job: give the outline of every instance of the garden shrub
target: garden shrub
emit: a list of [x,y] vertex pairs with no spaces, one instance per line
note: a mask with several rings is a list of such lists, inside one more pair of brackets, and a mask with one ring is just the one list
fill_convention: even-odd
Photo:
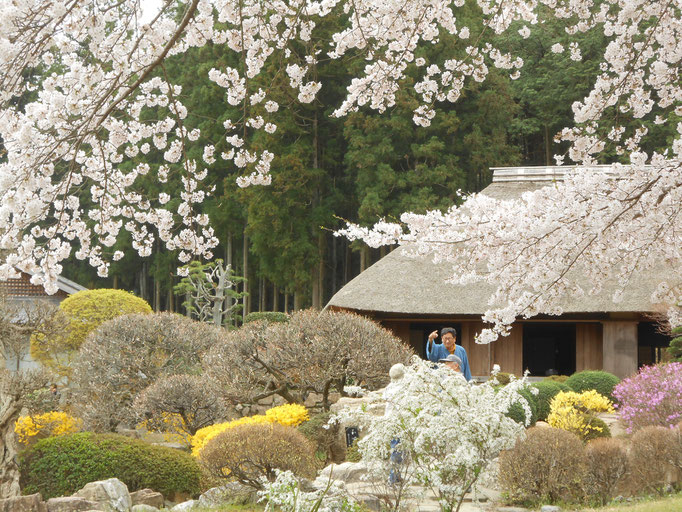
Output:
[[608,372],[599,370],[587,370],[574,373],[564,383],[577,393],[593,390],[606,397],[613,402],[614,398],[612,394],[614,387],[621,381],[618,377]]
[[311,416],[309,420],[302,423],[297,427],[300,432],[315,445],[317,454],[321,454],[325,462],[341,462],[347,457],[345,456],[346,450],[345,444],[340,438],[340,423],[338,422],[329,425],[328,422],[332,415],[330,412],[321,412]]
[[134,401],[133,408],[137,416],[142,419],[140,426],[152,431],[167,433],[178,437],[189,446],[192,436],[200,429],[215,423],[226,416],[226,410],[222,401],[213,387],[213,383],[201,376],[189,375],[172,375],[163,377],[140,393]]
[[545,377],[542,382],[548,381],[550,382],[565,383],[567,379],[568,380],[569,376],[567,375],[553,375]]
[[506,415],[518,423],[531,426],[535,424],[537,420],[537,404],[536,397],[529,388],[523,388],[519,390],[519,394],[526,400],[530,409],[530,418],[526,418],[526,412],[520,402],[514,402],[507,411]]
[[89,482],[116,477],[126,484],[131,492],[145,488],[150,488],[167,496],[177,493],[198,495],[201,470],[196,461],[188,453],[165,447],[152,445],[143,441],[115,434],[99,434],[85,432],[44,439],[22,453],[20,463],[22,491],[27,494],[40,492],[43,498],[71,495]]
[[628,470],[628,461],[627,450],[623,443],[620,439],[608,439],[604,438],[594,440],[587,443],[585,450],[587,465],[587,474],[585,482],[586,494],[594,499],[598,505],[604,505],[617,495],[620,487],[623,483]]
[[630,475],[630,482],[632,494],[649,493],[655,493],[662,494],[672,479],[675,468],[670,462],[675,455],[675,450],[680,448],[676,440],[676,434],[673,429],[659,426],[647,426],[637,431],[632,437],[628,460],[628,467]]
[[80,431],[82,427],[82,419],[74,417],[62,411],[50,411],[45,413],[20,417],[16,422],[14,430],[20,443],[26,446],[30,445],[41,439],[53,436],[57,436],[74,433]]
[[275,470],[292,471],[295,475],[309,478],[314,476],[316,469],[314,445],[295,428],[274,423],[266,424],[244,424],[222,432],[208,441],[200,453],[199,460],[213,477],[233,478],[243,484],[258,489],[262,488],[261,478],[265,477],[269,481],[274,481],[276,477]]
[[669,353],[673,361],[678,362],[682,362],[682,325],[677,327],[673,328],[671,332],[672,336],[668,349],[668,353]]
[[281,312],[270,311],[266,312],[252,312],[247,314],[244,320],[244,323],[248,323],[257,321],[261,321],[269,323],[283,323],[288,322],[290,317],[287,313]]
[[627,432],[631,433],[646,426],[655,425],[667,427],[673,426],[682,419],[682,361],[651,366],[643,366],[636,375],[625,379],[614,388],[614,395],[618,401],[617,407],[621,420],[626,427]]
[[220,342],[225,334],[224,329],[172,313],[156,313],[145,315],[125,315],[105,322],[91,334],[81,348],[79,358],[74,367],[73,380],[78,391],[75,395],[75,408],[88,430],[111,431],[122,421],[131,424],[136,420],[132,405],[136,396],[163,376],[200,373],[200,356],[209,347]]
[[61,301],[58,310],[65,319],[67,328],[58,336],[47,336],[40,334],[32,335],[30,350],[32,357],[61,375],[70,376],[70,368],[62,363],[60,358],[55,355],[60,352],[77,352],[86,340],[88,335],[103,323],[119,316],[133,313],[148,314],[152,312],[150,305],[142,299],[126,291],[113,289],[82,290]]
[[362,460],[362,456],[359,450],[358,443],[359,439],[354,439],[350,446],[346,448],[346,455],[345,460],[348,462],[359,462]]
[[513,502],[531,504],[579,501],[582,497],[581,487],[585,477],[587,467],[583,443],[576,435],[560,429],[541,427],[534,427],[527,430],[525,439],[519,439],[513,449],[501,453],[499,459],[499,475],[500,483],[504,491]]
[[604,438],[610,438],[611,434],[610,427],[601,419],[597,417],[591,417],[590,424],[591,428],[582,436],[584,441],[589,442],[593,440]]
[[505,385],[509,384],[510,380],[510,379],[513,374],[505,372],[499,372],[494,376],[497,380],[499,385]]
[[537,420],[546,421],[550,411],[550,402],[560,391],[570,391],[570,388],[561,382],[550,380],[544,380],[540,382],[533,383],[532,386],[538,390],[538,394],[534,396],[537,406]]
[[550,426],[572,432],[585,441],[592,439],[606,433],[604,427],[609,428],[595,416],[597,412],[613,412],[613,407],[609,399],[593,390],[580,393],[571,391],[567,392],[560,392],[550,401],[550,412],[547,418],[547,422]]
[[276,423],[283,425],[295,427],[308,420],[309,416],[308,410],[302,405],[298,404],[284,404],[267,410],[264,415],[256,415],[239,418],[234,420],[222,423],[211,425],[198,430],[191,440],[192,452],[194,456],[199,457],[203,449],[209,441],[224,431],[230,430],[243,425],[269,424]]

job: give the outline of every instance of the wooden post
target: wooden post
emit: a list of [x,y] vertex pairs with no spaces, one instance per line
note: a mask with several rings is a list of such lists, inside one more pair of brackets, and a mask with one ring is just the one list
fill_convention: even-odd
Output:
[[638,335],[637,328],[638,322],[634,321],[603,321],[603,369],[614,374],[622,379],[630,376],[637,372],[638,366]]

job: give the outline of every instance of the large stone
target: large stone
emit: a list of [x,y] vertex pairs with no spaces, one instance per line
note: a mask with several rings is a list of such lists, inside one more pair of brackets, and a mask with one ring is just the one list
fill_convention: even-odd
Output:
[[200,496],[198,501],[200,506],[208,508],[217,507],[223,505],[242,505],[255,502],[257,496],[255,490],[238,482],[230,482],[222,486],[212,488],[208,490]]
[[189,500],[178,504],[174,506],[170,509],[170,512],[187,512],[199,507],[199,500]]
[[132,506],[132,501],[126,485],[115,477],[107,480],[91,482],[73,495],[79,497],[99,503],[102,510],[106,512],[128,512]]
[[138,505],[133,505],[131,512],[158,512],[159,510],[158,508],[150,505],[144,504],[136,504]]
[[96,510],[100,509],[99,502],[91,501],[81,497],[69,496],[71,497],[60,497],[52,498],[47,501],[47,508],[48,512],[64,512],[83,511]]
[[317,487],[322,486],[326,487],[331,477],[331,479],[347,483],[360,482],[362,478],[367,472],[367,467],[365,463],[361,462],[345,462],[340,464],[331,464],[324,468],[316,480],[314,485]]
[[159,508],[163,508],[164,504],[164,498],[162,494],[151,489],[143,489],[130,493],[131,500],[133,505],[149,505],[153,507]]
[[39,493],[31,495],[11,497],[11,498],[0,499],[0,512],[47,512],[47,505],[42,501],[42,497]]

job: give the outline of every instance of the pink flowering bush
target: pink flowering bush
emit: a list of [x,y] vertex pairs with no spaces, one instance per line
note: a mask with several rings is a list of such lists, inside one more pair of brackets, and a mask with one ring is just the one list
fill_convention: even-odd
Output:
[[635,431],[647,426],[653,425],[671,427],[678,423],[682,418],[682,361],[642,367],[638,374],[624,380],[614,388],[613,395],[618,400],[617,409],[628,433]]

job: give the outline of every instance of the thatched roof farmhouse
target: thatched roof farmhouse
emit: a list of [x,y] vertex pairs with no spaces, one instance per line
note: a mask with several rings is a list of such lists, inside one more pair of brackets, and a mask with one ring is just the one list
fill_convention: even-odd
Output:
[[[649,297],[667,271],[663,266],[646,274],[637,275],[632,280],[621,303],[612,302],[608,282],[601,295],[564,299],[562,316],[541,317],[515,322],[510,337],[502,338],[490,345],[476,345],[473,338],[483,327],[480,317],[488,307],[487,301],[493,290],[489,285],[479,283],[462,286],[445,283],[452,268],[446,263],[437,265],[429,259],[408,257],[404,248],[397,248],[381,259],[347,284],[332,297],[327,308],[354,311],[373,317],[423,354],[426,337],[433,329],[453,325],[458,331],[458,340],[467,350],[473,375],[487,376],[493,364],[501,364],[502,370],[519,375],[527,369],[536,377],[551,373],[568,374],[585,369],[604,369],[623,377],[635,372],[639,365],[655,362],[664,357],[668,339],[657,332],[651,316],[656,310]],[[493,183],[481,193],[500,199],[519,198],[523,192],[538,189],[562,178],[566,167],[494,168]],[[583,280],[575,271],[573,279]],[[615,279],[611,287],[615,290]]]

